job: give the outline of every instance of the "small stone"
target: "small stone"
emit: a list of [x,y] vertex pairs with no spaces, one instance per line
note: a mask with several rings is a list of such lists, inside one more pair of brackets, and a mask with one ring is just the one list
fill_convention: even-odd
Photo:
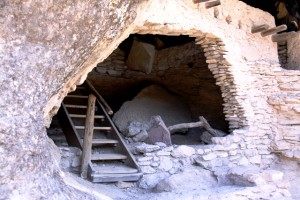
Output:
[[229,155],[232,156],[237,155],[237,150],[231,150],[230,152],[229,150]]
[[128,131],[127,135],[128,137],[132,137],[138,134],[143,130],[148,130],[149,128],[150,127],[146,124],[138,122],[131,122],[128,127]]
[[121,182],[117,182],[116,185],[118,188],[122,189],[135,187],[136,185],[136,183],[134,182],[127,182],[119,181]]
[[134,142],[141,142],[145,141],[148,137],[148,134],[146,130],[143,130],[140,132],[132,138]]
[[158,162],[155,162],[151,163],[151,166],[154,167],[158,167],[159,165],[159,163]]
[[282,172],[275,170],[266,170],[264,171],[263,172],[263,178],[268,182],[281,182],[283,179],[283,172]]
[[169,171],[173,166],[173,164],[170,158],[171,157],[161,157],[159,168],[160,169],[165,171]]
[[178,172],[180,169],[178,167],[174,167],[168,171],[170,174],[174,174]]
[[162,148],[168,147],[167,146],[165,143],[161,142],[156,142],[155,145],[157,145],[161,147]]
[[227,178],[232,184],[240,186],[255,186],[255,185],[263,183],[264,181],[260,175],[259,174],[259,168],[255,167],[250,167],[238,166],[230,169],[229,170],[226,176]]
[[62,169],[66,169],[70,167],[70,162],[68,160],[64,159],[62,159],[60,163],[60,165]]
[[249,165],[249,160],[246,158],[245,157],[241,158],[238,162],[238,165],[243,166]]
[[171,152],[163,151],[159,151],[155,154],[158,156],[170,156],[171,154]]
[[80,165],[80,157],[75,157],[72,162],[72,165],[70,166],[75,167],[79,167]]
[[156,170],[150,166],[141,166],[141,169],[143,173],[148,174],[152,174],[156,172]]
[[210,153],[206,155],[204,155],[202,156],[203,160],[208,161],[212,160],[218,157],[217,156],[215,153]]
[[145,189],[150,189],[154,188],[157,184],[159,182],[164,179],[168,177],[170,175],[166,172],[163,172],[154,174],[149,174],[143,175],[143,176],[139,183],[139,187]]
[[141,157],[137,159],[138,162],[142,162],[149,161],[153,159],[153,157]]
[[261,162],[261,156],[259,155],[255,155],[257,156],[254,156],[250,158],[249,159],[250,163],[256,164],[260,164]]
[[197,152],[199,155],[203,155],[204,154],[204,150],[202,149],[198,149]]
[[211,152],[211,149],[204,149],[204,152],[207,153]]
[[100,67],[96,67],[96,72],[103,74],[105,74],[107,70],[106,68]]
[[181,145],[179,146],[175,149],[172,151],[171,155],[176,158],[183,157],[188,157],[193,155],[194,153],[195,155],[195,149],[191,147],[189,147],[185,145]]
[[144,156],[150,157],[154,156],[154,153],[144,153]]
[[158,162],[160,159],[158,157],[154,157],[153,160],[154,162]]
[[217,152],[217,156],[223,158],[224,158],[228,157],[228,153],[226,152]]
[[161,149],[160,148],[158,145],[151,145],[143,143],[143,144],[136,147],[136,150],[141,153],[148,153],[153,152]]
[[110,76],[121,76],[122,75],[122,71],[118,71],[110,69],[107,71]]
[[151,162],[149,161],[145,161],[143,162],[139,162],[137,163],[141,166],[147,166],[151,165]]
[[174,147],[172,146],[170,146],[163,149],[163,151],[165,151],[170,152],[174,150]]

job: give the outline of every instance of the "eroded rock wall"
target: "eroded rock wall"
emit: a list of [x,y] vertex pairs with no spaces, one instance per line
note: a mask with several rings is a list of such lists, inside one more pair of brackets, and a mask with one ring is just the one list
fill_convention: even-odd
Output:
[[[39,199],[43,198],[62,199],[84,199],[88,196],[68,187],[63,182],[58,165],[54,158],[53,148],[49,144],[46,134],[45,125],[49,124],[52,115],[56,113],[61,101],[68,91],[81,82],[80,78],[93,68],[92,62],[86,63],[93,54],[97,53],[96,61],[103,59],[115,48],[115,44],[119,38],[126,37],[126,30],[130,30],[130,26],[135,19],[139,9],[138,5],[145,1],[90,1],[48,1],[44,2],[28,1],[2,1],[0,5],[0,20],[1,26],[0,35],[0,78],[1,82],[0,95],[0,134],[1,185],[0,194],[3,199]],[[94,47],[101,44],[99,49]]]

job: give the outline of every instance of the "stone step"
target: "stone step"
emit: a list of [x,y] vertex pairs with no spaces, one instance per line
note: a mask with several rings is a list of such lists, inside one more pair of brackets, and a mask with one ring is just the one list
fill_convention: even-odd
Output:
[[138,169],[130,167],[119,161],[118,162],[114,162],[101,164],[93,165],[94,173],[95,174],[116,174],[133,173],[137,173],[138,171]]
[[119,142],[117,140],[109,139],[93,139],[92,142],[94,145],[109,144],[116,144]]
[[97,154],[95,153],[91,155],[91,160],[93,161],[97,161],[112,160],[123,160],[127,159],[127,156],[122,154],[112,153],[107,153],[103,154],[97,153]]

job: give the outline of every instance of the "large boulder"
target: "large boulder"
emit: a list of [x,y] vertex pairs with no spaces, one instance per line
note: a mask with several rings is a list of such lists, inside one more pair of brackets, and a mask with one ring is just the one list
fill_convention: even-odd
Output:
[[184,169],[182,173],[176,174],[173,175],[162,180],[158,182],[154,189],[157,192],[163,192],[182,191],[203,190],[207,190],[209,189],[217,186],[217,181],[213,174],[208,170],[207,170],[200,168],[193,167],[185,169]]
[[153,63],[155,55],[155,46],[151,44],[141,42],[136,39],[133,42],[130,52],[127,59],[126,64],[127,65],[129,69],[145,72],[146,74],[150,74],[152,70]]
[[153,116],[151,119],[150,124],[151,122],[151,127],[149,128],[148,135],[148,141],[150,144],[154,144],[158,142],[162,142],[166,144],[167,146],[171,146],[172,145],[170,133],[168,129],[163,121],[160,116]]
[[112,118],[118,128],[122,132],[127,132],[128,127],[131,122],[138,122],[146,124],[150,127],[150,121],[151,117],[159,115],[162,119],[167,127],[175,124],[191,122],[191,114],[189,109],[187,105],[177,96],[171,94],[162,88],[156,85],[153,85],[143,89],[133,100],[125,102]]

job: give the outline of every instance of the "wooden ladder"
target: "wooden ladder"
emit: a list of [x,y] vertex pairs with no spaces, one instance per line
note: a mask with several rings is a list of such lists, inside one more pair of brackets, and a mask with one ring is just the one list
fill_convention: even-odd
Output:
[[87,80],[83,85],[83,87],[78,87],[77,90],[69,94],[64,100],[58,113],[58,118],[69,145],[77,147],[82,150],[81,177],[85,178],[87,177],[93,182],[106,182],[129,181],[138,181],[142,175],[141,171],[132,155],[126,146],[124,141],[116,128],[109,115],[113,113],[112,111],[100,94],[95,89],[91,83]]

